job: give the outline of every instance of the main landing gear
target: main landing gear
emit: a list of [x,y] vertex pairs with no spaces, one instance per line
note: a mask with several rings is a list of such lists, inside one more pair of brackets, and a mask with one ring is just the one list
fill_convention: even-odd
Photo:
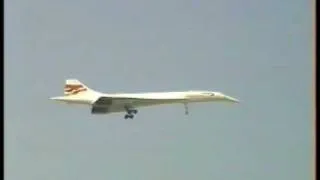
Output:
[[124,117],[126,119],[130,119],[128,118],[133,119],[134,118],[134,114],[137,114],[139,112],[135,109],[133,109],[126,107],[125,108],[125,109],[127,113]]

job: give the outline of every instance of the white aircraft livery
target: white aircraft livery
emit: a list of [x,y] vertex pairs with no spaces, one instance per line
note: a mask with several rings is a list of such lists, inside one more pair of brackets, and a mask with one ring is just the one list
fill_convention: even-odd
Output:
[[67,103],[68,104],[78,104],[89,105],[91,108],[91,114],[106,114],[120,112],[126,112],[124,119],[129,119],[127,118],[133,119],[134,115],[138,113],[136,108],[143,107],[158,105],[171,104],[183,104],[185,108],[185,113],[188,114],[188,109],[187,104],[190,103],[220,101],[235,103],[239,102],[238,100],[232,97],[226,95],[220,92],[204,91],[193,91],[171,92],[160,92],[138,93],[119,93],[111,94],[98,92],[89,88],[78,80],[76,79],[67,79],[65,83],[64,92],[64,96],[52,97],[51,100],[54,100]]

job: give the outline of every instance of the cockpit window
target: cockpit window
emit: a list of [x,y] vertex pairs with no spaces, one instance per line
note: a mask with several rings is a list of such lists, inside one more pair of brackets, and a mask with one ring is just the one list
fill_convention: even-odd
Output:
[[209,92],[203,93],[205,95],[211,96],[215,96],[215,93]]

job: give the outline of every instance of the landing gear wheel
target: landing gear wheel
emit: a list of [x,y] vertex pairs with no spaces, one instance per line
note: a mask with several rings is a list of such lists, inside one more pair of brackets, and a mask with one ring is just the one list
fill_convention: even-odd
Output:
[[137,114],[138,112],[138,111],[134,109],[130,111],[134,114]]
[[134,107],[124,106],[125,109],[127,113],[124,118],[127,119],[129,118],[132,119],[134,118],[134,114],[137,114],[138,112],[138,110],[134,109],[132,108]]
[[124,117],[125,119],[129,119],[127,118],[133,119],[134,115],[130,114],[126,114]]
[[124,108],[127,113],[130,114],[132,113],[137,114],[138,111],[135,109],[131,107],[125,106]]

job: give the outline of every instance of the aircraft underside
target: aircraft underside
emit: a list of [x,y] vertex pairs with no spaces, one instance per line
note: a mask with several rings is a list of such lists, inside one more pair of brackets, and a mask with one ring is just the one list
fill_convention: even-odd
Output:
[[144,107],[146,107],[158,105],[167,104],[171,104],[180,103],[185,104],[185,113],[188,114],[188,110],[186,102],[180,101],[182,100],[177,101],[169,100],[171,101],[147,102],[140,102],[124,104],[111,104],[104,106],[92,106],[91,111],[92,114],[106,114],[122,112],[126,112],[125,116],[123,117],[126,119],[133,119],[134,117],[138,112],[139,111],[135,108]]
[[128,106],[116,106],[100,107],[94,107],[94,105],[91,109],[91,113],[94,114],[105,114],[121,112],[126,112],[126,113],[124,117],[126,119],[131,118],[129,119],[133,119],[134,115],[138,113],[138,110],[132,107],[131,108]]

